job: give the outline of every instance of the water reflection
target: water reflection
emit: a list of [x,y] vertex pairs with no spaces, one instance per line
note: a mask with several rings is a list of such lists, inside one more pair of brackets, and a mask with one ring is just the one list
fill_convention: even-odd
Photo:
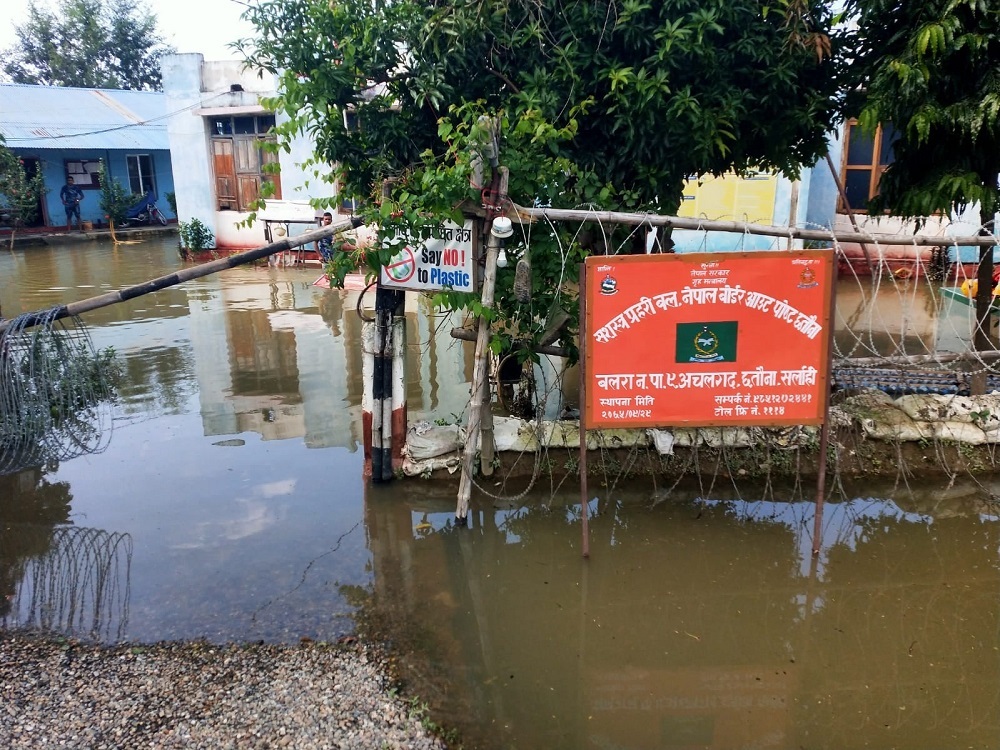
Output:
[[[599,494],[592,506],[590,562],[580,560],[580,510],[572,477],[558,491],[529,495],[521,506],[474,505],[472,529],[452,528],[456,487],[436,481],[365,487],[357,444],[361,397],[358,295],[312,287],[317,269],[256,267],[229,271],[85,315],[96,348],[115,347],[126,368],[108,451],[0,480],[0,584],[4,626],[25,622],[59,630],[91,630],[97,638],[297,641],[301,636],[328,640],[352,629],[361,590],[375,595],[361,614],[402,646],[412,688],[435,707],[435,719],[461,727],[468,747],[636,748],[655,747],[1000,747],[1000,607],[995,486],[850,487],[826,506],[821,556],[811,557],[813,506],[801,487],[683,488],[658,494],[646,482]],[[98,244],[0,254],[0,303],[5,315],[75,300],[163,275],[180,265],[170,241],[114,248]],[[450,340],[450,327],[422,301],[410,301],[407,383],[411,420],[461,414],[467,405],[471,347]],[[915,338],[928,347],[942,329],[931,313],[919,325],[893,327],[875,349]],[[876,320],[883,309],[864,300],[857,320]]]
[[129,535],[68,525],[71,496],[66,483],[51,483],[39,470],[28,470],[12,476],[0,477],[0,597],[0,626],[35,629],[110,641],[120,639],[127,630],[132,543]]
[[[361,321],[355,311],[359,293],[327,290],[311,285],[320,273],[318,267],[298,268],[259,266],[231,270],[87,313],[84,320],[98,349],[114,347],[127,373],[121,388],[123,418],[142,419],[186,412],[197,397],[206,435],[232,435],[254,430],[266,440],[304,438],[310,447],[340,447],[355,450],[360,441],[361,384]],[[0,309],[6,317],[90,297],[169,273],[182,266],[172,239],[159,239],[120,247],[102,243],[32,248],[0,257]],[[425,298],[412,297],[407,308],[407,394],[411,415],[462,414],[467,404],[472,346],[452,340],[448,333],[455,323],[436,313]]]
[[423,694],[434,697],[439,714],[458,725],[474,747],[629,748],[668,747],[997,747],[1000,725],[1000,567],[997,555],[1000,528],[989,493],[970,484],[965,496],[943,501],[934,487],[914,491],[910,509],[867,493],[827,505],[822,557],[811,558],[812,504],[729,497],[702,498],[695,491],[650,503],[648,488],[635,487],[594,501],[590,562],[581,560],[578,508],[571,493],[516,509],[480,508],[469,531],[451,526],[451,508],[435,498],[401,500],[376,487],[369,490],[368,523],[375,569],[375,600],[369,617],[410,649],[408,674]]
[[[368,583],[362,495],[360,342],[359,295],[314,287],[320,269],[260,266],[230,270],[85,314],[84,321],[96,349],[114,347],[124,371],[114,412],[114,433],[105,453],[60,462],[10,479],[29,484],[16,493],[0,484],[0,500],[9,500],[12,515],[4,517],[2,579],[9,612],[5,622],[90,634],[98,640],[204,638],[214,641],[257,639],[293,642],[304,636],[327,640],[352,630],[353,605],[343,592]],[[86,298],[171,273],[182,266],[172,239],[128,245],[93,243],[26,249],[0,255],[0,308],[6,316]],[[471,346],[453,341],[447,333],[454,324],[414,297],[407,310],[409,407],[413,419],[464,411],[471,371]],[[60,590],[117,592],[115,602],[100,600],[100,623],[80,621],[80,598],[53,599],[43,581],[56,579]],[[128,573],[127,583],[88,589],[103,579],[96,573],[70,585],[65,560],[86,561],[91,570],[98,559]],[[66,504],[41,533],[29,532],[18,516],[51,495],[59,487]],[[101,545],[115,554],[98,553]]]

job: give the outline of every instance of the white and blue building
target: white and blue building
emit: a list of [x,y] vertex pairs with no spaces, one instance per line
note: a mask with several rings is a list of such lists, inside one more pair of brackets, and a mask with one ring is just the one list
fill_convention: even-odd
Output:
[[22,160],[29,176],[41,172],[45,190],[36,221],[30,227],[65,227],[66,216],[58,193],[70,175],[82,190],[81,219],[99,226],[107,223],[100,205],[99,174],[103,163],[110,178],[118,180],[128,191],[141,195],[151,190],[157,197],[159,210],[169,219],[175,219],[166,195],[175,191],[167,131],[168,112],[166,95],[158,92],[75,88],[17,84],[0,84],[0,132],[8,148]]

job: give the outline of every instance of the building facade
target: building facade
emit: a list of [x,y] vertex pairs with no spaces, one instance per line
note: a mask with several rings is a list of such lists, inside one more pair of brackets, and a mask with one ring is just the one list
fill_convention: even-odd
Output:
[[[266,243],[265,220],[291,220],[299,231],[307,229],[317,216],[309,200],[334,194],[333,188],[323,179],[330,171],[301,166],[313,157],[313,143],[302,136],[292,142],[290,152],[272,153],[265,145],[276,137],[269,131],[282,117],[266,110],[260,100],[276,95],[275,76],[250,69],[236,61],[207,61],[198,53],[168,55],[161,59],[162,82],[170,111],[174,113],[167,128],[181,220],[198,219],[213,231],[217,247],[231,249],[256,247]],[[273,185],[273,197],[250,225],[245,224],[265,182]]]
[[141,195],[151,190],[157,197],[159,210],[170,219],[175,219],[166,195],[175,191],[167,133],[168,108],[165,95],[158,92],[88,89],[0,83],[0,131],[8,148],[21,159],[29,175],[42,174],[45,189],[36,219],[27,226],[60,228],[66,226],[66,214],[60,198],[60,189],[71,175],[83,194],[80,210],[81,219],[99,226],[107,222],[100,205],[100,172],[103,165],[109,177],[118,181],[130,192]]

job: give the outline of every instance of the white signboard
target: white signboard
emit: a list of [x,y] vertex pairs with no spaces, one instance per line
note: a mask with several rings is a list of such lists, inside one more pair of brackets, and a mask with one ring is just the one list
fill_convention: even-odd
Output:
[[430,238],[409,243],[381,271],[380,280],[381,286],[403,290],[430,291],[448,290],[466,292],[475,292],[473,226],[471,218],[462,226],[447,221],[435,227]]

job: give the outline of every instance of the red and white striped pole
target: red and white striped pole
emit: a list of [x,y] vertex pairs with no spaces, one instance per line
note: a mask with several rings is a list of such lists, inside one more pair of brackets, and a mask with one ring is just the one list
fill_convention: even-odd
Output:
[[364,393],[363,398],[363,434],[366,470],[374,482],[387,482],[392,480],[395,471],[401,464],[406,431],[405,370],[405,319],[402,314],[404,297],[402,292],[380,287],[376,290],[375,321],[365,323],[362,336]]

